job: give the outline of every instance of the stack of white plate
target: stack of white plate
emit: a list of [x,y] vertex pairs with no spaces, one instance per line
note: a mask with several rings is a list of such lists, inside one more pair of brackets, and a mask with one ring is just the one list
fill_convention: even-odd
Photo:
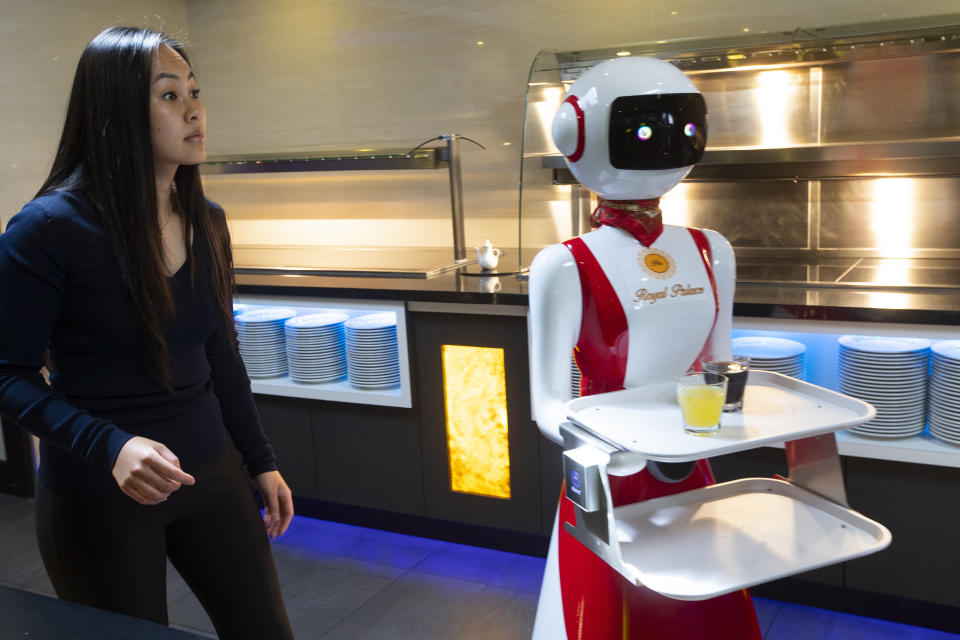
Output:
[[876,418],[849,430],[855,433],[872,437],[897,438],[913,436],[924,431],[926,420],[927,383],[931,344],[929,340],[916,338],[846,335],[839,338],[839,357],[838,362],[839,388],[841,392],[868,402],[876,408]]
[[286,349],[290,376],[295,382],[306,383],[319,383],[330,382],[342,379],[347,374],[347,369],[344,324],[349,318],[347,314],[340,312],[327,312],[294,317],[287,320],[285,326]]
[[396,386],[400,381],[397,333],[397,320],[395,311],[362,315],[352,318],[345,323],[348,372],[348,379],[353,386],[361,388],[382,388]]
[[266,308],[244,311],[234,318],[239,341],[239,350],[250,378],[265,378],[285,375],[288,369],[285,343],[284,322],[296,315],[296,310],[283,308]]
[[571,356],[571,398],[574,399],[581,397],[581,373],[576,361],[575,357]]
[[805,379],[804,370],[805,354],[807,350],[805,345],[797,341],[782,338],[755,336],[745,336],[732,339],[732,350],[734,354],[748,356],[750,360],[750,369],[772,371],[800,379]]
[[932,435],[951,444],[960,444],[960,340],[951,340],[937,343],[932,348],[932,369],[929,387],[929,428]]
[[242,313],[248,309],[250,305],[238,303],[233,303],[233,315],[236,316]]

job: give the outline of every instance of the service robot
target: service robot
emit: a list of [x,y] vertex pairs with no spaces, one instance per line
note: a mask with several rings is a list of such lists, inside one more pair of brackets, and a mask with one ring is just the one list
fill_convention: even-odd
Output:
[[[532,397],[536,422],[544,435],[559,444],[571,391],[571,353],[580,372],[581,395],[609,392],[671,378],[697,366],[701,355],[729,358],[735,271],[734,253],[725,238],[714,231],[663,225],[658,199],[681,181],[702,156],[706,144],[707,116],[705,101],[691,81],[673,65],[655,58],[630,57],[606,61],[585,72],[571,87],[553,121],[553,139],[575,177],[600,199],[590,221],[595,230],[539,252],[530,268],[529,285]],[[576,511],[566,493],[561,493],[533,633],[534,640],[601,640],[626,638],[759,640],[761,635],[750,596],[746,590],[702,601],[679,601],[632,584],[569,533],[563,523],[575,524]],[[714,482],[708,462],[666,464],[613,456],[607,469],[614,507],[707,486]]]

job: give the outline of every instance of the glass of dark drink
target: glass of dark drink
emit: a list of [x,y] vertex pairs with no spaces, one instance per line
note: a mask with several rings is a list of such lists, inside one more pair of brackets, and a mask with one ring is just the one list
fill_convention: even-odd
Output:
[[734,412],[742,410],[744,393],[747,381],[749,366],[749,358],[745,356],[735,355],[726,360],[710,360],[705,358],[701,360],[702,369],[705,375],[714,374],[721,374],[726,377],[728,381],[725,402],[723,406],[723,412]]

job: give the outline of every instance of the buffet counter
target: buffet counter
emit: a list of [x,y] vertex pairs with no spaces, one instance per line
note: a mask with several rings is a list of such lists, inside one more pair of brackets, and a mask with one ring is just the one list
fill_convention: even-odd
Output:
[[[808,347],[807,380],[832,389],[838,389],[836,339],[844,333],[925,338],[935,341],[960,337],[960,298],[951,291],[878,291],[874,289],[828,288],[798,284],[749,283],[738,284],[734,309],[734,334],[798,339]],[[386,277],[347,277],[278,273],[237,273],[239,301],[263,304],[321,305],[331,301],[346,307],[378,305],[413,312],[467,315],[482,323],[485,316],[510,316],[525,319],[527,280],[512,274],[478,276],[472,271],[460,270],[425,279]],[[944,443],[927,433],[907,438],[892,439],[868,438],[842,432],[838,437],[840,455],[950,467],[960,467],[960,446]],[[254,381],[256,392],[347,402],[369,402],[410,408],[412,402],[406,372],[401,390],[390,391],[397,399],[364,398],[362,394],[342,395],[337,387],[325,395],[296,385]],[[408,340],[401,340],[405,362],[408,348]]]
[[[527,281],[514,275],[467,275],[454,271],[427,278],[323,276],[273,272],[237,272],[239,301],[245,303],[321,307],[366,308],[395,307],[401,316],[409,377],[393,392],[410,401],[380,400],[372,391],[364,401],[345,396],[284,392],[281,384],[253,381],[260,413],[302,512],[371,526],[408,528],[411,520],[427,522],[419,532],[437,536],[447,525],[462,527],[447,536],[473,544],[490,544],[528,553],[545,553],[562,477],[560,448],[541,437],[531,417],[526,317]],[[758,594],[805,602],[803,593],[829,593],[832,606],[879,615],[894,605],[908,622],[912,610],[931,616],[931,607],[944,607],[950,617],[960,606],[960,559],[950,560],[959,524],[951,511],[942,509],[944,497],[960,490],[960,448],[926,434],[900,439],[866,438],[843,432],[837,438],[850,505],[890,528],[894,541],[884,552],[812,572],[756,590]],[[854,334],[951,339],[960,336],[960,296],[931,288],[913,291],[818,287],[744,282],[738,284],[734,313],[734,335],[783,336],[807,345],[806,380],[836,390],[838,336]],[[710,459],[717,481],[787,474],[783,449],[768,447]],[[480,412],[475,440],[459,443],[478,389],[503,402],[500,410]],[[458,360],[450,357],[462,348],[476,349]],[[497,446],[491,433],[504,438]]]

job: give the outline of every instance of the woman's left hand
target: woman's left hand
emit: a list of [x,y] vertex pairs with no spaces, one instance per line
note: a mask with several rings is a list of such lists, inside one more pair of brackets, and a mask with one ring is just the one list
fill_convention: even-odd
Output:
[[272,539],[283,534],[287,529],[294,514],[291,491],[278,471],[270,471],[259,474],[254,478],[264,503],[265,509],[263,520],[268,536]]

